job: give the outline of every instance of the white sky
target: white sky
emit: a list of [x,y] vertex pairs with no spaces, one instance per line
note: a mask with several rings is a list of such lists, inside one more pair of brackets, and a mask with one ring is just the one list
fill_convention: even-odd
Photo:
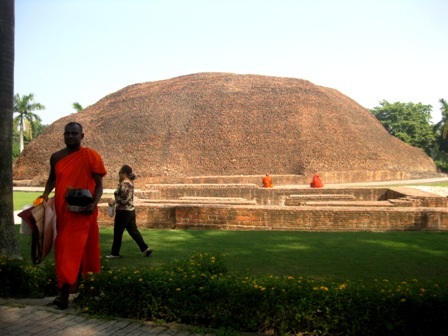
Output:
[[335,88],[367,108],[378,106],[381,100],[431,104],[433,108],[433,123],[440,119],[440,98],[448,99],[448,0],[190,0],[16,0],[15,92],[22,95],[34,92],[36,101],[46,106],[46,111],[38,111],[45,125],[74,112],[72,104],[77,101],[84,107],[94,104],[106,95],[132,84],[165,79],[200,72],[227,72],[243,74],[255,74],[306,79],[318,85]]

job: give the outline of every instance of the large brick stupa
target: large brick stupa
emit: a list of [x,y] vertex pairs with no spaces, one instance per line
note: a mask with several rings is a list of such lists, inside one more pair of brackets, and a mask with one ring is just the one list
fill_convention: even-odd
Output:
[[306,80],[253,75],[243,75],[224,73],[200,73],[170,79],[131,85],[107,96],[81,112],[63,117],[52,124],[25,148],[14,167],[14,180],[32,180],[33,184],[42,185],[48,176],[50,154],[64,147],[62,134],[64,125],[71,121],[80,122],[84,127],[85,139],[82,145],[94,148],[102,155],[110,178],[116,179],[119,168],[124,164],[130,164],[140,177],[168,177],[259,175],[268,172],[275,175],[303,175],[318,171],[323,172],[378,171],[405,172],[410,174],[435,173],[434,162],[421,150],[410,146],[390,135],[369,111],[337,90],[316,85]]

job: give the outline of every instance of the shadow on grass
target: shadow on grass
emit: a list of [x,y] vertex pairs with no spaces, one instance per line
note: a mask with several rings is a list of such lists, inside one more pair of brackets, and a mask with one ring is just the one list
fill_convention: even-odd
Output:
[[[159,266],[176,259],[187,257],[194,252],[205,252],[222,255],[230,270],[242,274],[264,274],[306,276],[317,278],[355,279],[366,280],[373,279],[408,280],[412,279],[431,280],[442,279],[448,277],[448,233],[408,232],[375,233],[365,232],[328,233],[255,231],[184,231],[142,230],[142,234],[155,251],[151,261],[151,266]],[[128,266],[131,257],[133,263],[143,266],[139,260],[133,259],[138,251],[134,242],[128,237],[124,237],[122,253],[124,258],[116,261]],[[112,229],[102,229],[102,238],[112,243]]]
[[[159,267],[180,259],[188,258],[193,252],[205,252],[216,255],[224,255],[224,260],[230,271],[243,275],[285,275],[309,277],[320,279],[355,280],[364,280],[384,279],[402,281],[418,280],[441,282],[448,278],[448,233],[426,232],[389,232],[385,233],[355,232],[336,233],[332,232],[240,231],[141,230],[144,239],[154,251],[150,258],[143,257],[136,244],[128,234],[124,233],[120,259],[110,260],[103,259],[110,251],[113,239],[113,228],[104,228],[100,230],[103,261],[111,267]],[[21,235],[20,240],[24,258],[29,258],[29,249],[28,238]]]

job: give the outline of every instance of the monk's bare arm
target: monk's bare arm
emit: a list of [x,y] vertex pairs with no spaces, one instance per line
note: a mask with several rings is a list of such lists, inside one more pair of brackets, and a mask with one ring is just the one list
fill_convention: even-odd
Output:
[[46,201],[48,201],[48,199],[49,195],[54,188],[55,186],[56,179],[55,168],[54,169],[57,159],[54,153],[50,159],[50,171],[49,176],[46,183],[44,193],[41,197]]
[[89,204],[86,208],[86,211],[89,212],[93,211],[99,202],[102,196],[103,192],[103,185],[102,181],[103,179],[102,175],[96,174],[92,174],[93,179],[95,180],[95,184],[96,184],[93,196],[93,202]]

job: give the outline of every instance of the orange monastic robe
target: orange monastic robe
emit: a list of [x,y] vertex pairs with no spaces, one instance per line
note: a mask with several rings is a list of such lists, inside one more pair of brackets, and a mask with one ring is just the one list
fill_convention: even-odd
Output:
[[310,184],[311,187],[316,188],[322,188],[324,186],[322,180],[321,182],[320,176],[316,173],[313,177],[313,179],[311,183]]
[[81,147],[80,150],[73,153],[65,157],[56,163],[55,168],[56,177],[55,194],[55,203],[57,226],[57,234],[54,247],[56,267],[56,272],[59,288],[64,284],[73,285],[76,281],[81,268],[83,274],[90,272],[100,272],[100,261],[99,229],[97,221],[98,209],[95,209],[94,214],[84,214],[68,211],[65,197],[68,187],[78,189],[89,189],[94,196],[95,182],[91,174],[98,174],[103,176],[106,174],[106,170],[99,154],[90,148]]
[[268,176],[264,176],[262,180],[263,186],[266,188],[271,188],[273,187],[272,180],[271,176],[267,175]]

